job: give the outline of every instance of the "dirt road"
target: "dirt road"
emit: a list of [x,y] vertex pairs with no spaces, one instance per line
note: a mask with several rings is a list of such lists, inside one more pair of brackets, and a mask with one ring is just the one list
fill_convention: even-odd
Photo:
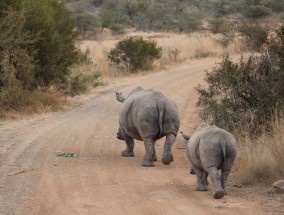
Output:
[[[116,139],[116,134],[118,127],[118,114],[121,104],[116,101],[114,91],[119,90],[125,95],[138,85],[148,88],[154,88],[161,91],[176,102],[180,110],[181,122],[181,130],[191,133],[198,122],[197,111],[195,105],[197,97],[193,88],[203,81],[204,71],[215,65],[215,60],[208,59],[200,61],[193,61],[186,65],[133,80],[131,84],[118,87],[111,87],[103,92],[95,95],[85,102],[67,111],[60,112],[37,118],[15,122],[3,122],[0,126],[0,214],[35,215],[71,215],[75,214],[84,215],[98,214],[103,215],[126,215],[131,214],[140,215],[205,214],[228,214],[232,215],[269,214],[269,210],[265,209],[256,201],[251,201],[237,195],[230,183],[228,189],[229,195],[216,201],[212,197],[212,189],[211,184],[208,192],[195,192],[195,176],[189,175],[189,166],[184,150],[177,147],[183,144],[182,138],[178,137],[173,148],[173,153],[175,160],[170,166],[165,166],[160,162],[164,139],[158,141],[156,149],[158,157],[158,161],[153,168],[142,167],[141,164],[144,153],[144,146],[142,142],[136,141],[134,158],[121,157],[120,153],[125,147],[124,143]],[[58,152],[74,152],[78,157],[62,157],[56,156]]]

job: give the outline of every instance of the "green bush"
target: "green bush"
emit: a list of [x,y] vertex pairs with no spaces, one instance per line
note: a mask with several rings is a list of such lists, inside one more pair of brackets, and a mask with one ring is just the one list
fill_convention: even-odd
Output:
[[101,85],[101,81],[98,79],[101,77],[102,73],[98,71],[95,72],[95,73],[89,76],[86,76],[82,74],[79,74],[74,77],[73,76],[70,80],[70,95],[74,96],[77,95],[81,94],[85,92],[89,89]]
[[216,34],[220,33],[218,34],[224,34],[230,32],[232,28],[232,24],[228,21],[226,19],[220,18],[217,18],[210,20],[209,23],[210,28],[212,32],[212,33]]
[[272,67],[270,60],[269,55],[262,55],[261,57],[251,56],[246,59],[242,58],[239,63],[233,63],[228,56],[224,57],[218,68],[214,68],[211,72],[206,71],[206,77],[205,79],[208,84],[208,88],[203,88],[199,85],[196,89],[199,95],[199,99],[197,105],[202,108],[200,115],[203,120],[207,120],[225,129],[232,130],[235,128],[244,129],[249,129],[250,132],[258,132],[262,125],[267,126],[271,122],[278,100],[278,95],[275,94],[274,85],[275,87],[275,77],[277,77],[277,72]]
[[247,130],[252,133],[258,132],[264,128],[269,129],[273,119],[283,112],[284,105],[284,24],[274,31],[274,33],[267,43],[269,51],[259,56],[250,56],[247,58],[242,58],[238,64],[230,60],[228,56],[224,57],[218,68],[214,68],[211,72],[207,71],[205,80],[208,84],[207,89],[200,86],[195,88],[199,96],[197,105],[201,107],[200,115],[203,120],[207,120],[223,128],[230,130],[235,128]]
[[248,48],[254,51],[262,51],[262,49],[263,45],[267,42],[268,34],[268,30],[263,27],[259,24],[255,22],[242,22],[238,30],[242,36],[244,36]]
[[271,15],[272,11],[271,9],[262,5],[252,5],[248,7],[244,13],[245,16],[249,18],[256,18],[254,19],[258,18],[263,17],[270,15]]
[[157,46],[156,42],[151,40],[147,41],[140,37],[129,37],[122,40],[117,43],[115,47],[110,51],[108,55],[108,59],[113,63],[122,69],[134,73],[140,70],[147,70],[151,68],[153,64],[154,60],[159,59],[162,54],[162,48]]
[[278,97],[283,99],[278,101],[278,102],[280,106],[284,106],[284,50],[284,24],[282,24],[282,25],[278,27],[273,35],[270,39],[268,43],[268,47],[269,53],[271,57],[271,61],[273,62],[273,66],[274,68],[277,72],[277,76],[275,79],[275,86],[276,94],[280,96]]
[[85,62],[77,65],[72,68],[70,77],[69,78],[67,85],[67,86],[62,87],[68,89],[68,94],[72,95],[70,96],[75,96],[83,93],[92,88],[102,85],[101,79],[102,73],[96,69],[96,65],[93,63],[89,61]]

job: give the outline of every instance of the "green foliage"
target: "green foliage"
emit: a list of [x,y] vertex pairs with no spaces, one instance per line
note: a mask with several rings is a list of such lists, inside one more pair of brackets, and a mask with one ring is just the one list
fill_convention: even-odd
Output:
[[112,28],[116,30],[116,27],[114,26],[121,26],[118,28],[125,28],[123,27],[129,25],[130,21],[129,22],[129,17],[121,4],[118,4],[118,2],[108,1],[106,1],[103,6],[100,14],[102,22],[102,27],[105,28],[109,28],[114,27]]
[[140,37],[129,37],[122,40],[117,43],[115,47],[110,51],[108,55],[108,59],[113,63],[119,67],[130,72],[134,73],[140,70],[147,70],[151,68],[153,64],[154,60],[159,59],[162,54],[162,48],[157,46],[156,42],[151,40],[147,41]]
[[70,95],[74,96],[77,95],[81,94],[87,91],[88,89],[96,87],[100,85],[101,85],[101,81],[98,79],[101,77],[102,73],[98,71],[97,70],[94,74],[86,76],[87,75],[82,74],[78,74],[70,79]]
[[102,25],[101,22],[100,17],[94,13],[88,12],[84,12],[77,14],[75,18],[76,22],[76,25],[82,36],[85,37],[87,32],[96,32],[99,28],[100,30]]
[[278,75],[276,80],[275,81],[276,94],[281,98],[283,98],[283,100],[279,100],[278,102],[280,106],[284,106],[284,56],[284,26],[282,23],[282,25],[278,27],[275,31],[275,33],[271,38],[269,41],[268,45],[269,49],[269,53],[270,53],[274,68],[276,70]]
[[[38,98],[39,91],[34,89],[33,85],[36,66],[35,57],[37,52],[31,48],[38,40],[37,36],[34,39],[29,32],[25,32],[24,28],[25,22],[25,15],[24,11],[16,12],[18,11],[10,10],[3,13],[3,18],[0,19],[0,96],[0,117],[2,117],[5,112],[13,110],[21,111],[22,106],[32,106],[35,108],[40,106],[44,101]],[[40,98],[46,97],[45,95]]]
[[72,68],[72,73],[65,88],[68,88],[68,92],[71,96],[75,96],[83,93],[92,88],[94,88],[101,85],[102,84],[101,79],[102,74],[101,72],[96,70],[96,65],[89,61],[85,62],[77,65]]
[[22,11],[19,13],[15,11],[11,10],[6,12],[6,16],[0,20],[0,83],[0,93],[14,87],[26,89],[31,89],[34,81],[35,67],[36,69],[35,60],[36,50],[30,49],[38,40],[38,38],[33,38],[32,35],[24,30],[25,20],[25,13]]
[[69,12],[65,10],[64,4],[54,0],[47,1],[27,0],[22,0],[23,6],[27,12],[25,29],[35,35],[40,35],[40,40],[32,47],[38,52],[35,58],[38,66],[35,75],[35,86],[39,85],[43,87],[48,87],[52,85],[60,85],[67,80],[70,66],[77,62],[78,58],[78,51],[75,45],[77,34],[74,30],[74,22]]
[[227,47],[229,44],[229,43],[233,41],[235,37],[235,28],[233,24],[229,21],[225,19],[221,18],[216,18],[209,21],[209,26],[213,34],[221,34],[221,38],[216,41],[221,44],[223,47]]
[[32,111],[38,110],[38,108],[50,105],[56,108],[60,97],[54,98],[49,94],[48,89],[51,86],[57,90],[62,84],[68,80],[70,66],[77,62],[80,58],[75,42],[77,35],[74,29],[74,23],[71,18],[71,14],[65,10],[64,4],[56,0],[43,1],[31,0],[16,0],[12,1],[1,1],[0,6],[0,103],[0,115],[7,111],[21,111],[26,108]]
[[206,89],[199,86],[196,89],[199,95],[198,106],[202,107],[200,115],[203,120],[210,120],[215,124],[223,128],[230,130],[234,128],[243,128],[250,129],[251,132],[256,132],[260,125],[267,125],[270,121],[273,115],[278,99],[278,95],[275,94],[274,86],[277,75],[270,62],[269,56],[263,55],[260,57],[255,57],[251,56],[247,59],[241,58],[239,64],[231,61],[228,56],[224,57],[218,68],[214,68],[211,72],[206,71],[206,77],[205,79],[208,84],[208,88]]
[[247,7],[246,11],[244,13],[245,16],[249,18],[256,18],[254,19],[258,18],[263,17],[270,15],[271,15],[272,11],[271,9],[265,6],[261,5],[254,5]]
[[218,68],[214,68],[211,72],[206,71],[206,77],[205,79],[208,84],[207,89],[199,86],[196,89],[199,95],[198,105],[202,108],[200,115],[203,120],[210,120],[215,124],[223,128],[231,130],[235,128],[246,129],[252,133],[259,132],[262,127],[269,128],[271,122],[275,116],[283,110],[284,104],[284,56],[283,52],[284,44],[284,26],[282,25],[274,32],[274,36],[271,37],[268,43],[268,52],[259,56],[250,56],[246,59],[242,58],[239,63],[233,63],[228,56],[224,57]]
[[111,31],[112,29],[112,34],[115,35],[121,35],[125,33],[124,26],[120,24],[112,24],[110,27]]
[[228,21],[226,19],[220,18],[217,18],[210,20],[209,23],[210,28],[212,32],[212,33],[217,34],[225,34],[231,31],[232,27],[232,24]]
[[271,0],[273,1],[268,1],[268,5],[266,5],[272,9],[272,11],[279,12],[283,12],[284,10],[284,0]]
[[239,29],[239,33],[240,32],[242,36],[244,36],[246,41],[247,47],[254,51],[261,51],[263,46],[267,41],[268,35],[268,30],[263,27],[259,24],[255,22],[244,22],[240,25]]

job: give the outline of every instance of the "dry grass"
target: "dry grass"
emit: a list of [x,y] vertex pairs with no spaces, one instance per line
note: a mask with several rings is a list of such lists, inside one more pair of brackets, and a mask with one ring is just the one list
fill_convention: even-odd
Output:
[[258,184],[271,185],[275,181],[281,178],[284,178],[284,129],[283,131],[284,123],[284,116],[276,119],[273,124],[273,130],[272,134],[263,133],[257,138],[251,138],[247,135],[239,140],[238,155],[234,167],[234,173],[243,183],[248,184]]
[[[190,35],[183,34],[161,33],[130,32],[123,37],[132,36],[142,36],[143,38],[157,41],[157,45],[163,48],[163,54],[161,59],[155,63],[155,70],[159,70],[167,68],[177,63],[183,62],[195,58],[199,58],[217,56],[221,56],[226,53],[233,54],[238,54],[243,52],[244,48],[244,44],[241,39],[237,38],[225,48],[220,45],[217,41],[220,39],[218,36],[207,33],[194,33]],[[110,65],[107,59],[107,55],[111,48],[114,48],[116,43],[122,38],[117,39],[108,37],[108,40],[99,40],[95,41],[87,40],[81,42],[80,46],[83,51],[89,50],[91,59],[97,64],[98,70],[102,72],[105,79],[112,79],[126,75]]]

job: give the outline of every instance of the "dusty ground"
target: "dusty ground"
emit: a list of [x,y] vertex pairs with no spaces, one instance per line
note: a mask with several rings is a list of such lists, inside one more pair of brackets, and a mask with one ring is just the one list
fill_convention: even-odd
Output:
[[[195,182],[195,176],[189,174],[189,165],[185,154],[185,150],[180,148],[184,142],[179,135],[173,148],[175,161],[169,166],[164,166],[160,161],[164,139],[158,142],[156,147],[158,159],[154,168],[141,167],[144,151],[143,142],[136,141],[134,158],[121,157],[120,152],[125,148],[125,144],[115,138],[118,125],[118,114],[121,104],[116,101],[114,92],[118,90],[126,94],[138,85],[148,88],[154,88],[159,90],[169,97],[176,101],[180,111],[181,121],[181,130],[191,133],[199,121],[195,105],[197,97],[193,88],[202,81],[204,75],[203,71],[215,65],[215,58],[198,61],[194,61],[176,68],[134,79],[128,83],[103,88],[99,94],[95,94],[83,103],[69,110],[31,119],[14,122],[1,122],[0,127],[0,214],[6,215],[11,214],[28,215],[35,214],[86,215],[90,214],[111,215],[141,214],[145,215],[200,214],[228,214],[232,215],[269,214],[284,214],[284,209],[280,197],[260,195],[255,194],[246,188],[235,188],[231,178],[228,185],[228,195],[218,200],[212,199],[212,185],[209,192],[194,192]],[[79,156],[70,158],[56,156],[58,152],[73,152]]]

